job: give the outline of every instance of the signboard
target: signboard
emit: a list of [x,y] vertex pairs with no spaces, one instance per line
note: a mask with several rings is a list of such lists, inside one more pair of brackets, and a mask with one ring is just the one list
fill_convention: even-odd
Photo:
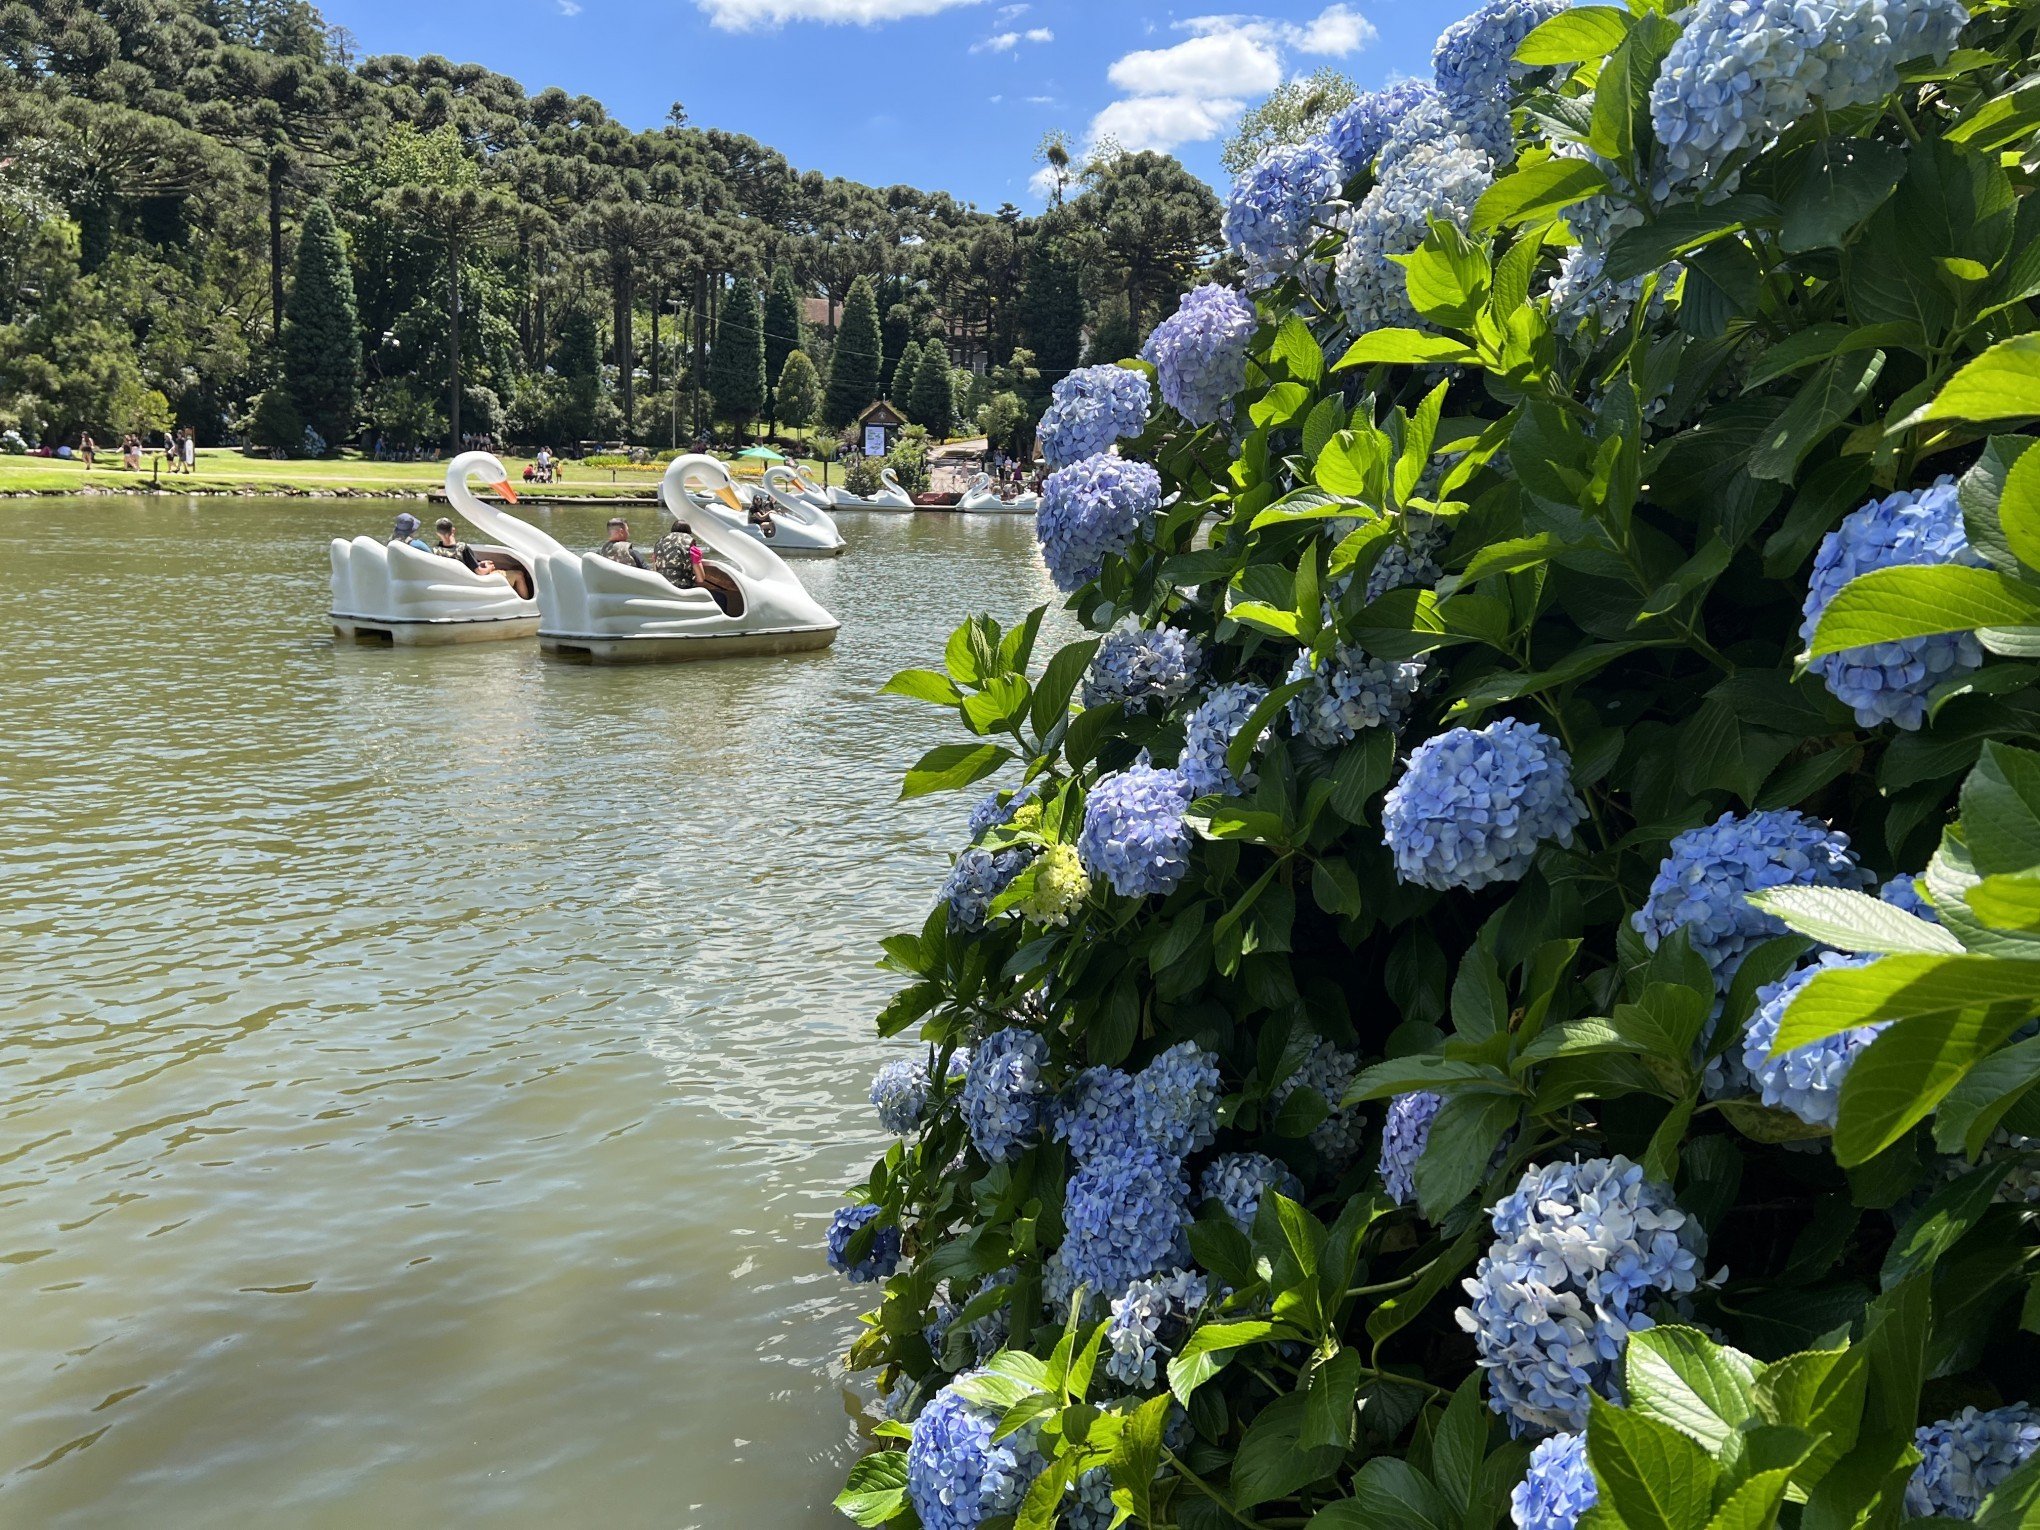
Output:
[[864,433],[863,453],[868,457],[883,457],[887,451],[885,427],[874,425],[866,425]]

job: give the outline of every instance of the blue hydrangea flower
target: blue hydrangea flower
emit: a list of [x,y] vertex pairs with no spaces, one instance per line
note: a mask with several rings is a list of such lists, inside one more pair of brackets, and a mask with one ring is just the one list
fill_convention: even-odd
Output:
[[1120,439],[1138,437],[1145,429],[1153,392],[1146,374],[1108,363],[1075,369],[1053,386],[1051,403],[1039,424],[1036,435],[1046,462],[1053,468],[1066,467],[1094,455],[1108,452]]
[[1586,818],[1586,807],[1571,782],[1572,763],[1566,751],[1537,726],[1505,717],[1480,729],[1457,728],[1429,740],[1413,752],[1404,775],[1386,795],[1382,814],[1384,840],[1394,855],[1399,880],[1436,889],[1475,889],[1523,877],[1544,842],[1570,845],[1574,828]]
[[1246,264],[1250,291],[1271,285],[1303,260],[1316,240],[1320,227],[1328,224],[1343,190],[1344,176],[1337,154],[1321,140],[1273,148],[1253,167],[1233,183],[1221,229],[1228,248]]
[[1511,157],[1510,109],[1515,86],[1529,70],[1513,61],[1517,48],[1536,26],[1565,9],[1570,0],[1488,0],[1477,11],[1446,28],[1434,48],[1433,63],[1437,87],[1447,109],[1477,143],[1497,160]]
[[1015,814],[1030,793],[1028,788],[1010,794],[994,791],[985,795],[972,809],[967,820],[967,837],[973,843],[991,830],[1011,823]]
[[[909,1136],[918,1126],[924,1113],[930,1080],[926,1056],[894,1058],[882,1065],[870,1088],[869,1099],[884,1129],[897,1136]],[[969,1061],[968,1051],[959,1049],[951,1054],[946,1075],[952,1079],[962,1078],[967,1073]]]
[[[970,1305],[991,1290],[1010,1288],[1016,1280],[1015,1270],[1009,1267],[989,1276],[965,1300],[958,1300],[945,1281],[939,1284],[922,1332],[925,1341],[939,1363],[942,1359],[950,1332]],[[969,1322],[967,1330],[977,1361],[982,1362],[1004,1347],[1009,1336],[1009,1303],[994,1306]]]
[[1966,1520],[1973,1519],[1986,1496],[2040,1450],[2040,1409],[2022,1402],[1986,1411],[1966,1406],[1959,1415],[1917,1429],[1915,1443],[1923,1458],[1910,1479],[1905,1495],[1908,1517],[1923,1518],[1938,1516]]
[[1294,1091],[1305,1086],[1315,1091],[1330,1109],[1327,1117],[1311,1130],[1308,1140],[1332,1168],[1341,1169],[1358,1157],[1363,1146],[1364,1118],[1359,1108],[1341,1106],[1346,1091],[1360,1070],[1359,1054],[1343,1049],[1320,1037],[1313,1037],[1308,1051],[1300,1065],[1270,1091],[1270,1107],[1278,1112]]
[[1238,1229],[1245,1233],[1251,1229],[1264,1194],[1271,1189],[1293,1200],[1300,1200],[1304,1191],[1298,1178],[1280,1161],[1259,1153],[1230,1153],[1215,1158],[1203,1173],[1200,1186],[1203,1199],[1216,1202]]
[[1475,1341],[1478,1365],[1488,1374],[1490,1408],[1506,1417],[1517,1434],[1585,1429],[1590,1392],[1618,1401],[1619,1362],[1631,1333],[1653,1326],[1648,1301],[1685,1296],[1697,1288],[1705,1234],[1674,1202],[1667,1187],[1646,1179],[1640,1166],[1620,1157],[1533,1167],[1490,1215],[1495,1240],[1463,1288],[1472,1301],[1454,1315]]
[[1048,1091],[1041,1074],[1050,1057],[1047,1042],[1037,1033],[1013,1026],[994,1033],[974,1050],[960,1100],[973,1146],[990,1162],[1006,1162],[1020,1155],[1040,1126]]
[[[1642,299],[1649,276],[1637,276],[1615,283],[1604,279],[1605,253],[1584,246],[1568,251],[1547,291],[1554,327],[1568,338],[1584,335],[1591,341],[1616,333],[1629,323],[1637,303]],[[1645,317],[1653,321],[1664,312],[1664,297],[1670,292],[1682,269],[1676,262],[1660,271]]]
[[1588,1463],[1584,1435],[1562,1432],[1539,1443],[1531,1453],[1525,1480],[1511,1492],[1511,1517],[1518,1530],[1574,1530],[1580,1517],[1598,1502],[1598,1488]]
[[1131,1074],[1103,1065],[1086,1068],[1073,1080],[1055,1109],[1052,1134],[1069,1145],[1072,1156],[1081,1163],[1102,1153],[1125,1153],[1139,1144],[1135,1120],[1135,1081]]
[[1152,466],[1099,453],[1049,475],[1036,524],[1046,564],[1059,589],[1071,594],[1101,573],[1106,558],[1126,553],[1151,524],[1162,502],[1161,477]]
[[1119,629],[1104,636],[1084,679],[1083,700],[1087,708],[1119,702],[1132,714],[1162,709],[1191,693],[1203,655],[1195,638],[1181,629],[1167,626],[1154,629]]
[[1390,1103],[1384,1127],[1380,1164],[1380,1173],[1387,1192],[1398,1204],[1408,1205],[1415,1201],[1414,1170],[1426,1147],[1432,1122],[1443,1102],[1442,1096],[1432,1091],[1417,1091],[1396,1096]]
[[1000,1418],[995,1410],[968,1401],[959,1390],[960,1383],[979,1374],[972,1372],[943,1388],[913,1422],[907,1457],[907,1496],[924,1530],[975,1530],[986,1519],[1014,1513],[1045,1462],[1025,1429],[994,1444],[992,1436]]
[[896,1227],[882,1227],[874,1233],[870,1249],[863,1259],[853,1262],[848,1258],[848,1247],[853,1236],[881,1213],[875,1204],[840,1208],[833,1217],[826,1235],[826,1253],[830,1267],[842,1273],[853,1283],[870,1283],[889,1278],[897,1268],[901,1250],[900,1232]]
[[1767,810],[1740,816],[1731,813],[1673,839],[1643,906],[1631,920],[1652,952],[1676,930],[1686,929],[1692,946],[1712,967],[1719,987],[1724,993],[1749,948],[1787,932],[1783,922],[1748,903],[1749,894],[1784,885],[1862,887],[1868,878],[1850,853],[1848,836],[1811,817],[1789,810]]
[[1004,891],[1033,858],[1029,848],[1016,847],[1000,851],[977,848],[967,849],[960,854],[941,890],[940,897],[948,905],[950,928],[972,930],[981,928],[988,916],[992,902]]
[[[1984,565],[1985,558],[1968,544],[1954,480],[1944,476],[1926,490],[1901,492],[1869,503],[1851,514],[1821,542],[1803,609],[1802,638],[1810,644],[1823,614],[1836,594],[1853,579],[1872,570],[1903,565]],[[1867,728],[1888,721],[1907,731],[1918,730],[1926,720],[1928,695],[1941,681],[1980,667],[1984,655],[1974,633],[1962,632],[1884,642],[1822,656],[1808,666],[1837,698],[1854,710],[1858,723]]]
[[1385,158],[1380,179],[1347,220],[1348,238],[1335,258],[1334,283],[1349,326],[1359,335],[1380,328],[1413,326],[1421,322],[1408,297],[1405,268],[1392,258],[1411,254],[1422,244],[1433,218],[1467,230],[1477,201],[1494,179],[1494,163],[1487,153],[1450,138],[1417,145],[1391,162]]
[[1193,795],[1241,795],[1256,785],[1258,777],[1251,769],[1243,779],[1235,776],[1225,760],[1235,738],[1268,693],[1265,688],[1246,681],[1215,687],[1186,721],[1186,739],[1178,766]]
[[1220,1089],[1220,1072],[1217,1057],[1188,1041],[1172,1046],[1153,1059],[1134,1079],[1134,1115],[1141,1142],[1173,1156],[1185,1157],[1209,1145],[1218,1134],[1217,1105]]
[[1340,645],[1333,654],[1320,661],[1309,648],[1300,652],[1287,675],[1289,683],[1309,679],[1312,687],[1290,699],[1286,709],[1294,734],[1325,749],[1353,739],[1364,728],[1399,725],[1417,691],[1426,667],[1421,661],[1371,659],[1358,646]]
[[1205,1279],[1190,1269],[1176,1269],[1161,1277],[1133,1281],[1111,1303],[1111,1319],[1105,1338],[1110,1352],[1104,1365],[1108,1374],[1130,1388],[1151,1389],[1188,1332],[1189,1323],[1208,1297]]
[[1372,166],[1398,125],[1412,113],[1423,109],[1438,100],[1436,88],[1427,81],[1404,79],[1375,92],[1364,92],[1329,120],[1322,137],[1338,159],[1342,175],[1349,181]]
[[1189,1187],[1179,1159],[1150,1147],[1138,1147],[1127,1152],[1101,1155],[1081,1165],[1068,1183],[1064,1207],[1065,1239],[1048,1282],[1051,1297],[1063,1302],[1081,1285],[1099,1300],[1159,1271],[1189,1264],[1187,1236]]
[[1208,426],[1231,418],[1233,398],[1245,387],[1248,345],[1259,321],[1252,302],[1228,286],[1208,283],[1184,295],[1175,314],[1162,321],[1151,334],[1141,355],[1156,368],[1161,395],[1192,427]]
[[1427,516],[1405,516],[1401,535],[1389,542],[1369,572],[1364,598],[1370,603],[1391,590],[1408,587],[1431,587],[1443,576],[1443,569],[1436,559],[1445,539],[1442,529]]
[[1940,922],[1937,911],[1920,890],[1918,878],[1912,874],[1901,874],[1890,879],[1881,886],[1877,895],[1882,901],[1917,917],[1936,924]]
[[1119,1512],[1111,1500],[1112,1482],[1108,1468],[1098,1467],[1079,1473],[1066,1495],[1061,1522],[1068,1530],[1111,1530]]
[[1152,768],[1144,755],[1126,770],[1103,778],[1090,790],[1077,848],[1085,870],[1095,877],[1103,877],[1123,896],[1138,897],[1172,892],[1187,874],[1192,841],[1184,816],[1195,794],[1180,771]]
[[1858,1027],[1794,1049],[1778,1057],[1771,1056],[1786,1008],[1818,971],[1866,966],[1872,957],[1826,952],[1778,981],[1759,988],[1756,1007],[1745,1030],[1742,1058],[1765,1105],[1788,1110],[1810,1125],[1832,1128],[1838,1118],[1840,1088],[1857,1055],[1887,1027],[1880,1025]]

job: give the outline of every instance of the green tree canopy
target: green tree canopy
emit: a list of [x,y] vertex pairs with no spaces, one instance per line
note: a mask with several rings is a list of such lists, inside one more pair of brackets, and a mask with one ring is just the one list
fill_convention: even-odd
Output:
[[899,408],[911,416],[913,412],[912,394],[914,381],[918,373],[922,352],[920,342],[909,340],[894,369],[892,385],[888,388],[886,396]]
[[723,307],[710,362],[708,385],[717,410],[741,428],[763,411],[766,391],[766,350],[756,289],[748,278],[740,277],[731,288]]
[[869,277],[859,276],[850,286],[834,348],[822,420],[829,428],[839,429],[851,423],[878,395],[882,342],[875,289]]
[[[802,298],[791,268],[782,263],[775,267],[763,304],[763,322],[765,354],[765,374],[769,380],[781,377],[791,355],[802,347]],[[772,410],[775,421],[783,417],[778,409],[775,393]]]
[[948,348],[940,337],[929,339],[921,350],[911,382],[908,412],[937,440],[946,439],[954,431],[954,396]]
[[821,401],[821,389],[819,376],[813,363],[804,351],[796,349],[789,354],[779,377],[775,394],[777,413],[780,422],[797,429],[812,424]]
[[302,421],[335,448],[343,444],[355,434],[362,372],[360,338],[353,282],[345,245],[330,206],[320,199],[309,207],[299,239],[294,278],[286,305],[281,344],[282,384]]

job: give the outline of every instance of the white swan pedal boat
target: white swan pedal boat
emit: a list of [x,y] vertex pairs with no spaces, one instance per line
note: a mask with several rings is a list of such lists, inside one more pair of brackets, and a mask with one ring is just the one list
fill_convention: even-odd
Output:
[[894,470],[888,467],[881,470],[880,476],[883,487],[876,495],[868,499],[854,495],[842,486],[832,486],[828,491],[831,510],[896,511],[913,511],[916,507],[911,497],[900,484]]
[[1040,507],[1040,496],[1031,492],[1021,493],[1010,499],[1003,498],[993,489],[991,475],[980,472],[971,482],[956,506],[960,512],[979,514],[1036,514]]
[[[505,570],[531,579],[530,564],[515,545],[469,544],[476,558],[494,563],[496,572],[477,572],[458,560],[426,552],[407,544],[359,537],[331,541],[331,623],[338,636],[360,642],[414,647],[530,638],[541,629],[541,609],[537,600],[520,598]],[[474,512],[482,504],[467,485],[479,477],[512,502],[515,498],[502,463],[489,453],[471,452],[456,458],[446,471],[448,501],[472,524],[483,524]]]
[[724,466],[711,456],[683,456],[668,466],[661,488],[662,500],[677,519],[687,522],[704,551],[703,586],[677,587],[657,572],[568,549],[546,533],[488,505],[477,505],[477,525],[524,557],[534,570],[541,616],[537,634],[543,651],[590,662],[672,662],[817,650],[833,643],[840,625],[807,591],[777,554],[745,532],[746,510]]
[[762,478],[762,491],[770,501],[774,526],[770,535],[747,519],[746,532],[784,558],[839,557],[848,545],[825,507],[814,502],[804,491],[797,475],[781,464],[768,469]]

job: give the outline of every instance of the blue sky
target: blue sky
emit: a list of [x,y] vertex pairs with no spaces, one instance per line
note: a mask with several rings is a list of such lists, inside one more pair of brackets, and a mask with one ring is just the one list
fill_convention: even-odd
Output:
[[325,0],[327,18],[352,30],[363,52],[436,53],[510,74],[534,91],[550,84],[598,98],[633,128],[657,125],[677,98],[696,124],[744,132],[783,151],[796,166],[882,185],[900,183],[945,190],[990,210],[1006,199],[1033,211],[1034,150],[1044,133],[1060,127],[1083,143],[1101,131],[1130,146],[1168,149],[1224,190],[1217,150],[1237,113],[1285,78],[1333,65],[1367,87],[1428,70],[1431,44],[1444,25],[1473,8],[1474,0],[1311,0],[1235,12],[1192,5],[1168,8],[1110,0],[601,0]]

